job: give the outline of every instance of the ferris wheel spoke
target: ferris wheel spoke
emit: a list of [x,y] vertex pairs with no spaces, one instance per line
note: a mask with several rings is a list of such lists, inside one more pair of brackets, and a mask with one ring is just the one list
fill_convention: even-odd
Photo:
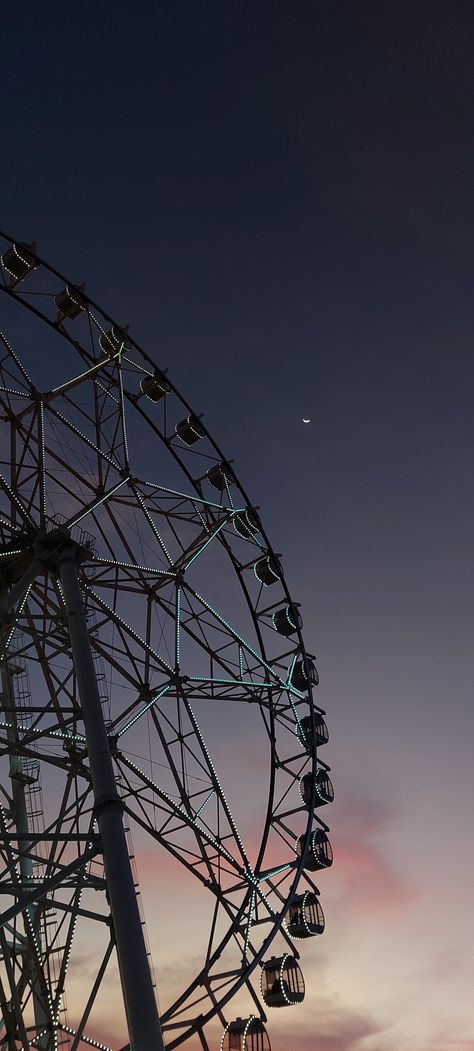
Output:
[[225,519],[210,532],[210,534],[204,542],[199,545],[196,551],[189,558],[186,552],[186,559],[182,566],[183,571],[188,570],[193,563],[207,548],[212,541],[216,538],[227,523],[227,519]]
[[[175,578],[175,570],[164,570],[157,567],[148,566],[132,562],[126,562],[111,558],[103,558],[95,556],[83,563],[83,567],[86,572],[88,581],[97,585],[118,588],[129,583],[136,583],[142,586],[151,578],[156,578],[160,581],[166,582]],[[96,577],[91,576],[95,571]],[[113,571],[107,576],[109,570]]]
[[[181,772],[174,758],[171,743],[167,739],[163,728],[166,724],[173,730],[173,737],[176,732],[170,720],[157,717],[156,707],[151,712],[178,794],[179,802],[171,813],[178,821],[178,828],[180,828],[183,812],[191,822],[198,840],[204,829],[206,836],[210,836],[213,844],[218,842],[223,847],[222,829],[216,831],[203,821],[202,814],[212,797],[215,797],[217,804],[222,806],[222,802],[219,792],[216,788],[216,777],[212,782],[209,778],[209,765],[204,760],[204,756],[196,757],[188,741],[189,732],[184,741],[184,755],[182,744],[180,748]],[[186,754],[189,760],[193,759],[197,764],[200,773],[199,780],[202,785],[193,794],[189,788],[189,776],[186,771]],[[166,831],[170,833],[169,815],[161,829],[161,835]],[[207,854],[202,855],[208,866],[209,860]],[[234,831],[230,829],[230,834],[235,841]],[[225,856],[228,856],[227,848],[223,848],[225,852]],[[198,806],[192,805],[195,798]],[[237,852],[240,844],[236,840]],[[214,874],[210,873],[213,879]],[[200,849],[202,853],[202,844]]]
[[[164,671],[168,674],[173,674],[172,668],[153,649],[114,609],[99,596],[95,590],[90,587],[85,582],[85,590],[87,594],[99,610],[107,614],[111,621],[113,621],[117,629],[120,633],[122,640],[131,639],[139,648],[143,653],[147,653],[154,662],[157,669]],[[131,650],[128,650],[128,655],[131,660]]]
[[235,840],[238,851],[245,866],[249,865],[248,858],[234,819],[224,794],[208,749],[206,746],[203,735],[191,706],[185,695],[183,695],[183,700],[187,710],[191,723],[200,746],[202,755],[209,772],[211,782],[217,796]]
[[47,403],[45,407],[52,416],[62,425],[73,434],[75,438],[80,440],[89,449],[93,452],[98,459],[102,460],[104,465],[112,468],[120,474],[123,470],[125,465],[120,463],[104,450],[100,448],[70,420],[61,412],[52,405]]
[[0,473],[0,487],[6,495],[11,506],[14,512],[17,512],[30,531],[34,529],[34,523],[27,510],[8,484],[4,477]]
[[72,528],[80,523],[89,515],[94,512],[102,505],[107,503],[127,482],[129,478],[124,478],[111,489],[84,507],[77,513],[69,518],[65,523],[65,528]]
[[217,625],[222,634],[223,638],[231,639],[245,652],[250,655],[257,661],[257,665],[275,682],[282,686],[282,680],[259,652],[253,648],[234,627],[201,595],[185,580],[183,583],[183,588],[188,596],[198,602],[211,616],[213,625]]
[[67,381],[57,387],[51,389],[45,396],[45,400],[49,403],[68,393],[79,385],[95,377],[108,366],[109,362],[113,359],[113,354],[110,359],[109,357],[97,362],[88,369],[76,375]]
[[[212,844],[218,842],[223,849],[225,839],[233,842],[236,852],[241,858],[241,871],[245,871],[248,862],[243,851],[242,843],[215,772],[203,742],[202,735],[200,735],[201,751],[200,757],[196,757],[195,753],[189,752],[197,760],[201,774],[208,778],[208,788],[202,787],[192,793],[186,783],[187,779],[184,771],[180,774],[174,761],[170,749],[164,744],[170,768],[172,771],[179,795],[182,801],[179,806],[179,814],[184,809],[190,818],[199,836],[204,830],[206,837],[211,837]],[[202,817],[211,800],[215,801],[222,815],[215,828]],[[154,712],[154,719],[163,743],[163,733],[160,723]],[[168,819],[161,831],[170,831]],[[225,847],[225,857],[229,854]],[[209,861],[206,854],[205,860]],[[196,725],[193,728],[196,733]]]
[[[122,753],[120,757],[120,765],[128,768],[131,772],[142,784],[142,791],[147,790],[151,792],[150,801],[153,806],[153,799],[158,807],[158,799],[167,816],[171,815],[178,821],[178,828],[189,828],[196,835],[217,855],[230,866],[231,871],[241,873],[240,864],[224,846],[222,842],[218,840],[193,817],[182,806],[175,803],[171,796],[164,792],[134,763],[127,756]],[[161,842],[168,849],[169,840],[165,839],[150,823],[147,828],[150,834]],[[184,854],[179,851],[179,847],[171,842],[170,846],[174,849],[175,854],[180,853],[181,859],[189,870],[190,866],[184,859]],[[127,809],[132,812],[130,804],[127,804]],[[134,818],[138,819],[135,811]]]
[[[113,529],[129,559],[130,559],[132,563],[135,557],[134,550],[129,538],[126,534],[122,525],[118,520],[117,510],[123,500],[117,500],[112,508],[110,504],[106,505],[105,509]],[[140,537],[138,529],[137,532]],[[173,572],[171,568],[170,572]]]
[[113,937],[111,936],[100,964],[93,985],[86,1003],[77,1029],[71,1029],[71,1027],[65,1027],[66,1031],[75,1037],[71,1046],[71,1051],[77,1051],[80,1042],[84,1037],[84,1030],[87,1024],[104,976],[115,946]]
[[134,489],[139,504],[155,537],[157,540],[170,566],[173,567],[173,561],[161,536],[137,488],[132,483],[132,488]]
[[[0,332],[0,340],[5,349],[6,354],[0,362],[0,367],[2,375],[6,373],[6,377],[14,382],[19,381],[21,385],[25,385],[27,396],[31,396],[34,391],[34,387],[31,379],[23,364],[10,344],[3,332]],[[9,368],[6,363],[9,362]]]
[[[196,512],[198,507],[204,510],[209,508],[214,512],[223,513],[230,517],[231,514],[236,513],[237,510],[231,506],[226,506],[220,503],[206,499],[194,492],[185,493],[162,485],[158,483],[136,478],[135,483],[140,490],[144,489],[151,491],[142,494],[143,498],[153,507],[153,502],[156,498],[165,496],[173,498],[179,498],[180,502],[184,501],[192,505]],[[157,503],[156,508],[159,509],[161,505]]]
[[[117,730],[117,720],[112,724],[118,739],[135,725],[171,688],[171,683],[164,686],[144,705],[137,711],[133,711],[136,705],[142,701],[139,697],[132,709],[128,711],[125,717],[128,720]],[[124,716],[122,715],[119,720],[123,721]]]

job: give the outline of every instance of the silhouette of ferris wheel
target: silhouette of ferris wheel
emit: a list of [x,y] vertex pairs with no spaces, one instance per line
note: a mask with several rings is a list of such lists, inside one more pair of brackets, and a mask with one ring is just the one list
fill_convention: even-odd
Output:
[[[0,607],[1,611],[0,810],[0,1049],[108,1049],[107,1024],[114,1034],[115,1049],[175,1048],[195,1037],[205,1050],[219,1023],[224,1051],[269,1051],[265,1009],[302,1003],[304,983],[295,942],[322,933],[325,922],[313,873],[332,864],[332,852],[320,809],[334,798],[329,769],[316,753],[329,740],[323,712],[312,700],[318,677],[313,657],[303,648],[301,612],[288,593],[279,557],[272,551],[258,514],[202,421],[132,337],[90,300],[83,285],[72,284],[39,258],[35,248],[1,235],[2,332],[0,338]],[[182,964],[177,980],[169,977],[165,963],[178,953]],[[188,948],[201,939],[200,958],[187,960]],[[159,1014],[151,955],[158,968]],[[146,869],[143,894],[137,880]]]

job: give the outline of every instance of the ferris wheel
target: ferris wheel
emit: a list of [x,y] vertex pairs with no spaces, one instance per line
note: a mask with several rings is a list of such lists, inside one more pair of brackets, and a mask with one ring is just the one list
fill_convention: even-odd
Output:
[[0,592],[1,627],[0,770],[0,1049],[135,1051],[188,1046],[227,1051],[270,1051],[266,1010],[302,1003],[305,989],[297,943],[323,933],[324,917],[313,875],[333,863],[324,808],[334,798],[329,767],[318,754],[329,738],[323,712],[312,696],[319,681],[313,657],[304,648],[300,607],[290,598],[279,557],[272,550],[257,512],[203,422],[178,392],[167,371],[157,367],[129,334],[91,301],[83,285],[71,283],[38,257],[36,249],[0,234],[2,308],[0,343]]

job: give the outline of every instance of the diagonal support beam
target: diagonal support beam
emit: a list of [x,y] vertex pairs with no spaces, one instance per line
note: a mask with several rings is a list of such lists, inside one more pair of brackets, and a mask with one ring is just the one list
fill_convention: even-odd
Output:
[[24,911],[30,906],[35,904],[45,896],[57,887],[63,884],[65,879],[81,868],[100,852],[101,848],[97,843],[87,850],[78,858],[73,862],[67,866],[61,868],[59,873],[35,887],[34,891],[22,896],[15,905],[10,907],[6,912],[0,914],[0,928],[9,923],[14,917]]

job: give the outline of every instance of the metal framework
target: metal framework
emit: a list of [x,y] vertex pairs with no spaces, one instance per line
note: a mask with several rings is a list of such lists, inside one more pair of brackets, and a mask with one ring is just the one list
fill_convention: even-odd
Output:
[[[265,1023],[259,980],[274,937],[285,959],[300,959],[291,936],[297,888],[320,894],[307,871],[326,868],[332,860],[327,841],[319,809],[333,797],[318,790],[329,768],[316,754],[327,737],[323,714],[312,698],[318,675],[302,641],[300,612],[288,593],[281,566],[232,467],[165,373],[84,292],[38,258],[34,245],[23,246],[0,234],[2,327],[16,333],[14,345],[0,333],[0,609],[1,617],[0,804],[0,1051],[34,1048],[82,1051],[91,1046],[108,1051],[107,1024],[122,1051],[175,1048],[196,1036],[205,1050],[216,1019],[227,1033],[229,1005],[235,996]],[[137,882],[142,858],[155,875],[154,899],[145,901],[146,929]],[[179,935],[183,959],[180,989],[163,966]],[[186,936],[206,924],[200,959],[186,963]],[[160,873],[176,866],[176,889],[160,890]],[[156,1008],[150,946],[158,966],[161,1025]],[[120,982],[124,1006],[124,1019],[116,1018]],[[305,923],[305,938],[324,927]]]

